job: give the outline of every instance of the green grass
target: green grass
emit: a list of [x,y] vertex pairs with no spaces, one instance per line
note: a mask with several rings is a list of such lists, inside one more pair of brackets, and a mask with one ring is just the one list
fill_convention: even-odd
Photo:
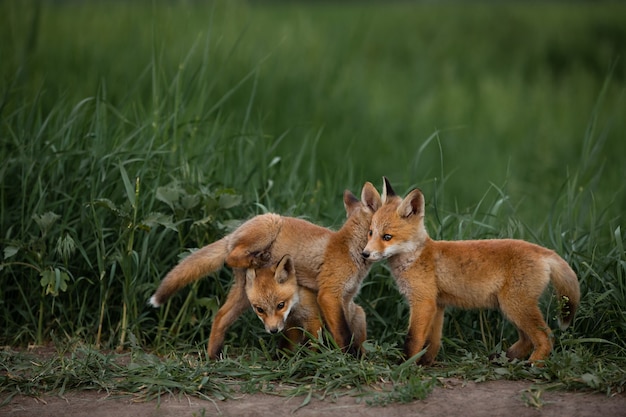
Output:
[[[480,381],[495,378],[528,379],[567,389],[584,387],[604,392],[624,391],[626,278],[623,220],[626,205],[624,153],[626,11],[622,5],[506,4],[429,5],[416,3],[346,5],[146,2],[60,3],[7,1],[0,4],[0,242],[0,344],[4,346],[0,371],[2,393],[62,392],[67,389],[99,389],[151,398],[170,391],[221,399],[240,389],[304,396],[329,396],[336,389],[351,395],[369,393],[368,400],[378,404],[422,398],[443,375]],[[340,198],[344,187],[357,193],[365,180],[379,185],[386,174],[400,193],[418,185],[426,193],[428,231],[438,239],[520,237],[553,248],[572,265],[579,277],[584,298],[572,330],[556,333],[554,353],[542,371],[517,363],[492,364],[486,359],[515,342],[515,331],[496,311],[448,311],[439,366],[430,369],[398,364],[409,311],[384,264],[374,266],[357,300],[367,311],[369,339],[367,359],[355,360],[322,345],[318,351],[275,360],[275,340],[266,335],[252,313],[242,316],[227,336],[227,360],[209,363],[203,353],[213,315],[224,300],[231,278],[227,269],[180,292],[164,309],[150,309],[145,301],[185,250],[207,244],[229,232],[240,221],[267,210],[301,217],[337,229],[345,216]],[[33,359],[24,345],[56,345],[53,354]],[[547,292],[541,306],[554,328],[555,302]],[[382,394],[371,393],[381,383]]]

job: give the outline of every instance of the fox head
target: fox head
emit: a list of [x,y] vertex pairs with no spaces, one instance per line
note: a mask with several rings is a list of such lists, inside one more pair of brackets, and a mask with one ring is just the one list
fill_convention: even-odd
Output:
[[292,309],[299,302],[298,287],[293,261],[289,255],[285,255],[276,265],[266,268],[246,270],[246,283],[245,290],[249,301],[254,311],[263,322],[267,332],[275,334],[284,330],[286,321]]
[[387,178],[383,176],[382,206],[373,214],[368,235],[368,241],[362,253],[363,257],[372,261],[376,261],[400,254],[413,252],[423,243],[427,236],[424,224],[424,214],[425,206],[423,194],[419,189],[415,189],[408,193],[404,199],[396,195]]
[[372,217],[382,204],[381,197],[376,189],[370,182],[366,182],[362,189],[360,200],[347,189],[344,193],[344,205],[347,215],[347,220],[342,227],[342,230],[349,231],[348,235],[353,245],[351,245],[356,251],[356,257],[361,252],[367,241],[367,236]]

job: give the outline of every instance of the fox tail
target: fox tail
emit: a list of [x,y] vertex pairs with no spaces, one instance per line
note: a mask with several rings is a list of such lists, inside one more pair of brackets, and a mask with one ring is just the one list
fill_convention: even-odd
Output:
[[162,305],[176,292],[185,286],[221,268],[224,264],[228,251],[228,242],[226,238],[221,239],[201,248],[185,258],[167,274],[152,297],[150,299],[148,303],[157,308]]
[[561,330],[565,330],[572,322],[580,301],[580,289],[578,280],[576,274],[567,263],[561,258],[557,256],[550,259],[549,263],[550,267],[550,277],[557,294],[559,302],[559,316],[558,320]]

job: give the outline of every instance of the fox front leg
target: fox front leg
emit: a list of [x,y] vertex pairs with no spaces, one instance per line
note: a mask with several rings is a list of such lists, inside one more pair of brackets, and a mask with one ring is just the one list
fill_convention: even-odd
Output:
[[[435,302],[427,300],[426,301],[410,302],[410,312],[409,327],[405,345],[405,354],[408,359],[421,352],[429,342],[429,338],[432,334],[433,325],[436,318],[440,318],[437,314],[438,310]],[[425,365],[430,365],[434,359],[437,352],[431,352],[430,346],[428,350],[420,359],[419,363]],[[438,343],[433,344],[438,348]],[[443,313],[440,317],[443,318]]]

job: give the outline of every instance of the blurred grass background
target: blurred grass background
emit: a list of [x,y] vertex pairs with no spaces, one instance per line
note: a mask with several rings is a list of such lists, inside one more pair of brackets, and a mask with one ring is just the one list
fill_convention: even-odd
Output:
[[[277,155],[292,158],[315,142],[315,161],[302,167],[300,175],[311,175],[336,191],[386,175],[401,184],[411,185],[446,176],[449,197],[463,207],[474,204],[490,182],[505,188],[515,201],[531,200],[519,207],[526,221],[533,222],[535,208],[548,209],[554,193],[563,185],[564,173],[580,162],[584,133],[604,81],[611,75],[612,82],[600,110],[602,124],[611,126],[604,154],[607,169],[604,175],[609,184],[620,183],[624,176],[619,157],[623,154],[618,134],[624,130],[623,106],[624,48],[623,9],[618,5],[508,4],[421,4],[409,3],[375,4],[255,3],[115,2],[69,2],[44,8],[33,29],[29,1],[10,7],[3,31],[3,79],[14,80],[17,68],[23,69],[31,94],[40,92],[43,110],[54,108],[59,102],[76,103],[99,92],[108,104],[125,111],[126,106],[159,106],[169,92],[178,95],[177,112],[184,112],[182,123],[197,119],[201,129],[220,116],[240,130],[259,130],[271,138],[285,137],[276,148]],[[329,181],[346,168],[354,174],[346,185]],[[425,140],[438,131],[438,143],[418,152]],[[168,137],[174,150],[185,137]],[[601,192],[612,194],[612,186]]]
[[[346,187],[357,193],[365,180],[380,187],[382,174],[388,176],[399,193],[418,185],[426,193],[429,230],[435,238],[519,237],[554,248],[572,264],[581,279],[583,303],[574,331],[558,343],[576,351],[623,355],[626,288],[623,227],[625,163],[626,7],[618,3],[370,2],[16,1],[0,2],[0,229],[4,260],[0,272],[0,345],[15,345],[79,339],[97,346],[126,348],[131,344],[160,349],[206,342],[212,317],[227,291],[230,278],[227,270],[184,291],[162,310],[149,310],[145,301],[185,249],[202,246],[226,234],[238,221],[267,210],[305,218],[338,229],[344,216],[340,194]],[[366,282],[359,301],[365,305],[372,342],[402,345],[407,310],[384,266],[377,265]],[[478,340],[487,351],[505,348],[515,340],[510,326],[503,331],[498,313],[451,311],[446,324],[443,358],[451,360]],[[234,327],[228,342],[235,347],[256,346],[264,336],[257,320],[249,314]],[[546,298],[546,313],[554,308]]]

